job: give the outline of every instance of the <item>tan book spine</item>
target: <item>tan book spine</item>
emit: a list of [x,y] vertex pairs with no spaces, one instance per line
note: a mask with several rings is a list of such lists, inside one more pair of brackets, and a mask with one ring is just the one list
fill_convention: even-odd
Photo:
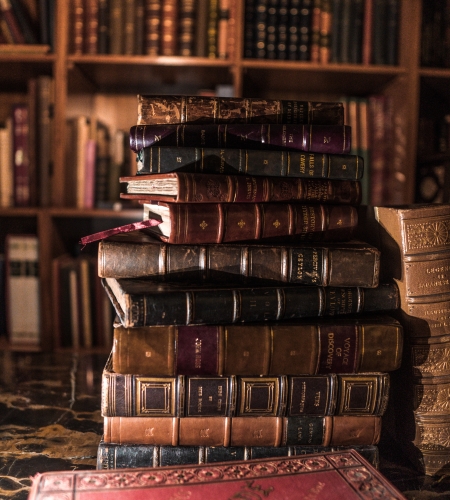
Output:
[[166,56],[173,56],[177,54],[177,47],[178,37],[177,33],[178,25],[178,4],[176,0],[166,0],[162,3],[161,10],[161,55]]
[[104,443],[154,445],[195,446],[278,446],[309,444],[325,446],[344,445],[357,445],[377,444],[380,438],[381,424],[381,417],[324,417],[308,418],[256,417],[204,417],[198,418],[118,417],[104,417],[104,437]]
[[395,370],[399,367],[402,355],[402,329],[397,322],[375,324],[363,323],[351,325],[337,321],[334,325],[306,323],[293,326],[281,323],[273,326],[257,324],[222,326],[218,325],[182,327],[168,326],[158,326],[126,329],[120,326],[114,330],[114,341],[112,355],[113,370],[118,373],[137,373],[149,376],[186,374],[197,375],[276,375],[280,373],[294,375],[309,374],[382,372]]

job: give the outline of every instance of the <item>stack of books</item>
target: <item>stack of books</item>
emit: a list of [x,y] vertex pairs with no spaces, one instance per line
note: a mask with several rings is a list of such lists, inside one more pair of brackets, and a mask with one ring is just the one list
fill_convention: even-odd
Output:
[[116,311],[113,348],[102,377],[102,412],[105,432],[98,451],[99,469],[203,463],[305,454],[354,447],[376,465],[382,420],[388,402],[391,372],[400,366],[404,336],[400,323],[385,313],[399,307],[399,293],[396,284],[379,284],[380,253],[374,246],[351,240],[358,223],[357,208],[360,202],[362,158],[348,154],[352,130],[343,124],[343,103],[308,102],[181,96],[139,96],[137,124],[130,130],[130,144],[138,158],[137,175],[119,179],[127,186],[123,197],[138,200],[143,206],[144,220],[82,238],[81,244],[99,241],[99,274]]

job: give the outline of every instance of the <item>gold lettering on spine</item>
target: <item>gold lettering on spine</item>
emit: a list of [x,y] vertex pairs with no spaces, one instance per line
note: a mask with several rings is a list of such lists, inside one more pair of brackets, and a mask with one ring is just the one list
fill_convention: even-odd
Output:
[[297,256],[297,273],[296,277],[299,281],[303,280],[304,266],[304,255],[300,253],[298,253]]
[[335,351],[335,346],[334,333],[329,331],[328,335],[327,350],[326,367],[328,370],[332,370],[333,366],[333,362]]
[[195,341],[195,354],[194,365],[196,369],[200,369],[202,364],[202,343],[201,339],[196,338]]

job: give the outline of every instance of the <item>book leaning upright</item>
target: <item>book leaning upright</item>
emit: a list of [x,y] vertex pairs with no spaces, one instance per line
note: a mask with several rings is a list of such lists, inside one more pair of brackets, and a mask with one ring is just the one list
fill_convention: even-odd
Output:
[[393,277],[399,288],[400,308],[399,318],[405,329],[404,363],[393,379],[394,397],[395,406],[392,408],[397,427],[394,431],[396,438],[406,449],[410,458],[414,459],[418,469],[429,475],[449,473],[450,467],[450,448],[447,436],[450,436],[450,411],[448,405],[450,394],[450,320],[450,204],[430,204],[393,207],[370,207],[360,211],[362,236],[379,248],[385,257],[381,264],[381,274]]

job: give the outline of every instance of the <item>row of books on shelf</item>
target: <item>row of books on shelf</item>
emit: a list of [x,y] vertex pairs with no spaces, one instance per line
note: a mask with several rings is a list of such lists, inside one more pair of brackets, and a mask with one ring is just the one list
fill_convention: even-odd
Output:
[[236,0],[168,0],[164,2],[155,1],[129,0],[91,1],[75,0],[71,6],[74,21],[70,35],[70,51],[74,54],[114,54],[162,56],[192,56],[216,58],[228,58],[232,56],[235,44],[236,8]]
[[421,65],[431,67],[450,67],[450,34],[449,30],[450,16],[450,8],[447,2],[438,0],[431,0],[423,3],[422,14],[421,59]]
[[43,53],[47,52],[53,48],[54,40],[55,2],[51,0],[3,0],[0,6],[0,44],[2,44],[2,51],[6,51],[18,49],[28,51],[32,50],[39,53]]
[[[330,179],[323,169],[310,197],[300,198],[302,176],[272,176],[267,186],[259,176],[198,173],[188,166],[177,175],[137,171],[135,176],[119,179],[128,186],[122,197],[135,197],[143,206],[143,220],[83,237],[82,245],[98,242],[99,275],[116,313],[112,351],[102,377],[102,412],[105,432],[98,453],[99,468],[135,467],[132,455],[138,451],[149,461],[138,465],[162,465],[156,454],[190,456],[193,461],[213,446],[218,456],[226,457],[230,447],[247,456],[256,448],[270,458],[299,448],[302,454],[320,447],[357,446],[372,457],[384,428],[384,414],[393,414],[385,431],[412,448],[411,459],[428,474],[446,470],[450,454],[432,429],[448,430],[446,411],[439,398],[446,392],[445,367],[426,356],[433,346],[444,357],[446,325],[441,319],[446,297],[446,287],[449,207],[386,208],[360,205],[360,198],[333,198],[331,187],[348,185],[357,190],[361,179],[343,162],[336,179]],[[243,141],[236,151],[248,147],[248,124],[233,123],[233,112],[244,121],[258,121],[272,152],[287,154],[299,138],[320,129],[322,141],[308,135],[309,153],[338,154],[320,149],[337,143],[343,156],[349,153],[351,129],[345,126],[344,103],[277,103],[248,100],[236,106],[236,100],[192,97],[139,96],[137,123],[130,128],[130,146],[136,153],[160,154],[154,137],[169,141],[182,129],[170,147],[178,151],[189,132],[196,141],[198,132],[188,120],[202,114],[204,135],[213,126],[217,137],[234,133]],[[282,113],[295,107],[308,110],[308,124],[294,125]],[[171,170],[167,157],[158,164]],[[328,189],[319,188],[319,180],[328,183]],[[276,126],[278,119],[287,141]],[[162,108],[170,110],[161,121]],[[406,372],[400,385],[397,374]],[[411,421],[415,436],[409,435]],[[349,169],[355,179],[348,181]]]
[[394,65],[398,63],[399,0],[247,0],[245,6],[244,57],[283,60],[299,60],[320,63],[340,63]]

